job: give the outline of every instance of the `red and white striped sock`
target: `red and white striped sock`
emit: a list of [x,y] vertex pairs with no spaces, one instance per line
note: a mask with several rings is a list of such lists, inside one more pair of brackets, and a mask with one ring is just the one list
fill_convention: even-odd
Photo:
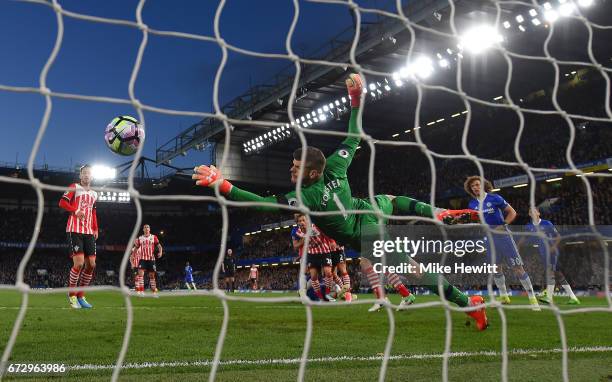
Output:
[[[84,270],[79,281],[79,286],[85,287],[89,286],[91,281],[92,281],[94,273],[94,269],[86,270],[88,269]],[[85,295],[84,291],[80,291],[77,293],[77,297],[81,298]]]
[[[153,292],[157,292],[156,281],[155,274],[151,273],[150,275],[149,273],[150,288]],[[143,289],[144,291],[144,287],[143,285]],[[143,283],[144,285],[144,282]]]
[[135,287],[137,292],[139,292],[143,290],[144,283],[143,276],[137,274],[136,276],[135,283]]
[[346,272],[342,274],[342,282],[343,286],[346,290],[350,290],[351,286],[351,282],[349,274]]
[[[69,277],[69,285],[68,283],[69,288],[74,288],[77,286],[81,269],[73,266],[70,270]],[[72,292],[69,292],[69,296],[72,297],[76,295],[78,293],[70,291]]]
[[315,293],[319,299],[323,300],[323,296],[321,292],[320,284],[318,279],[311,279],[311,284],[313,289]]
[[380,282],[380,278],[378,274],[373,270],[373,267],[369,267],[364,271],[366,272],[366,276],[371,287],[377,299],[383,299],[384,297],[384,293],[381,286]]
[[343,283],[342,284],[342,280],[334,271],[333,275],[334,281],[338,286],[342,287]]
[[402,297],[406,297],[410,295],[410,292],[406,287],[401,281],[398,275],[393,273],[386,273],[386,275],[388,279],[394,287],[398,293],[400,293]]
[[325,276],[324,279],[325,286],[326,290],[326,294],[330,294],[334,283],[333,280],[334,279],[330,276]]

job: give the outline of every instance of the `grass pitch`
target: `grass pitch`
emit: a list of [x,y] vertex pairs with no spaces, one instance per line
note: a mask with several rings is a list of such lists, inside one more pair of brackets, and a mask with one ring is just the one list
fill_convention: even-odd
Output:
[[[37,380],[108,381],[120,349],[126,322],[126,311],[123,298],[119,293],[99,292],[89,294],[88,299],[95,307],[91,310],[69,310],[65,294],[31,295],[28,311],[11,357],[11,363],[59,363],[80,367],[60,376],[8,375],[5,380]],[[207,379],[223,317],[223,308],[219,300],[211,297],[170,295],[157,299],[132,298],[134,309],[134,323],[129,348],[120,379],[126,381],[201,381]],[[306,309],[298,303],[229,302],[230,321],[217,377],[218,381],[287,381],[296,379],[306,331]],[[339,307],[313,307],[313,334],[305,380],[362,381],[377,380],[389,327],[387,312],[367,313],[368,305],[348,305]],[[443,309],[434,307],[394,313],[396,329],[386,381],[428,381],[441,379],[446,320]],[[506,310],[509,357],[508,373],[510,381],[562,381],[561,343],[557,318],[551,311]],[[589,312],[562,316],[569,346],[569,376],[572,381],[612,381],[612,312]],[[501,379],[501,322],[497,311],[489,310],[490,328],[478,333],[473,326],[466,326],[465,313],[452,312],[452,356],[449,363],[449,379],[455,381],[495,381]],[[4,349],[21,302],[21,294],[4,291],[0,293],[0,350]],[[581,308],[594,306],[605,307],[605,299],[583,298]],[[416,303],[434,301],[434,297],[419,296]],[[513,304],[527,304],[526,298],[513,298]],[[561,304],[566,300],[560,297],[557,302]],[[390,296],[396,304],[398,296]]]

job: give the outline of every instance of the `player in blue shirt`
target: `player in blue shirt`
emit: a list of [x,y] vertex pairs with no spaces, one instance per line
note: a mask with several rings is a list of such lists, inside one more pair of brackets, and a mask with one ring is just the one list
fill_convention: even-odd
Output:
[[[500,272],[494,274],[494,281],[500,293],[500,299],[503,304],[510,304],[510,299],[506,288],[502,259],[509,266],[520,281],[523,287],[527,292],[533,310],[540,310],[530,278],[523,266],[523,262],[516,245],[507,226],[515,220],[517,213],[500,195],[490,193],[492,186],[490,182],[486,180],[483,188],[481,184],[481,178],[477,176],[469,176],[464,183],[464,190],[472,197],[467,208],[480,211],[479,197],[483,199],[482,209],[485,223],[494,229],[491,233],[496,256],[495,263],[499,265]],[[487,253],[488,261],[491,262],[491,253],[488,237],[484,237],[488,248]],[[484,187],[484,193],[481,192]]]
[[544,235],[545,237],[528,236],[521,240],[522,243],[525,239],[531,244],[537,244],[541,259],[546,268],[550,272],[547,276],[547,288],[539,297],[540,301],[548,304],[552,303],[555,285],[557,281],[566,292],[570,298],[568,304],[579,305],[580,302],[573,292],[563,273],[558,270],[559,244],[561,240],[561,236],[551,221],[540,218],[540,211],[536,208],[530,208],[529,213],[531,220],[525,227],[526,232],[534,233],[538,232]]
[[193,277],[193,270],[189,262],[186,262],[186,265],[184,270],[185,278],[184,276],[184,281],[186,285],[189,290],[197,290]]

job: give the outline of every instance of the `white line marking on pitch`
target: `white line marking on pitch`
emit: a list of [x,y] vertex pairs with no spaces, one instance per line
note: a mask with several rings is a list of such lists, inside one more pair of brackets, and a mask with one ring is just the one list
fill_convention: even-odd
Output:
[[[208,360],[187,362],[183,361],[152,362],[138,363],[126,363],[121,367],[127,369],[165,368],[184,367],[206,367],[212,365],[212,361]],[[287,358],[285,359],[238,360],[231,360],[221,361],[220,365],[224,366],[231,365],[265,365],[300,364],[300,358]],[[379,361],[384,358],[381,356],[339,356],[337,357],[324,357],[307,359],[309,363],[324,363],[342,361]],[[409,360],[440,359],[444,356],[441,354],[415,354],[393,355],[388,358],[391,360]],[[553,349],[515,349],[508,352],[511,355],[526,355],[549,354],[561,353],[562,349],[557,348]],[[464,358],[481,356],[494,357],[499,357],[502,353],[495,351],[482,351],[478,352],[454,352],[449,354],[449,358]],[[573,353],[606,352],[612,352],[612,347],[600,347],[576,347],[568,348],[568,352]],[[102,365],[86,364],[82,365],[67,366],[71,370],[102,370],[113,369],[115,365]]]
[[[162,305],[158,306],[132,306],[132,309],[137,310],[159,310],[164,309],[181,310],[194,309],[198,310],[211,309],[223,309],[223,306],[216,306],[212,307],[208,306],[165,306]],[[301,305],[266,305],[262,306],[249,306],[248,309],[305,309],[305,307]],[[67,307],[28,307],[28,310],[74,310],[73,308]],[[101,307],[96,307],[93,309],[110,309],[125,310],[126,306],[105,306]],[[21,307],[4,307],[0,306],[0,310],[19,310]],[[232,307],[232,309],[239,309],[243,307]]]

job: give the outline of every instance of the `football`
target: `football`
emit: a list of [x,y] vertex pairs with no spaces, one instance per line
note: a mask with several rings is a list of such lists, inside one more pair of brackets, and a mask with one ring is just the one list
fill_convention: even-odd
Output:
[[131,116],[117,116],[107,126],[105,132],[105,141],[110,150],[120,155],[127,156],[133,155],[137,150],[140,144],[144,141],[145,135],[144,126]]

